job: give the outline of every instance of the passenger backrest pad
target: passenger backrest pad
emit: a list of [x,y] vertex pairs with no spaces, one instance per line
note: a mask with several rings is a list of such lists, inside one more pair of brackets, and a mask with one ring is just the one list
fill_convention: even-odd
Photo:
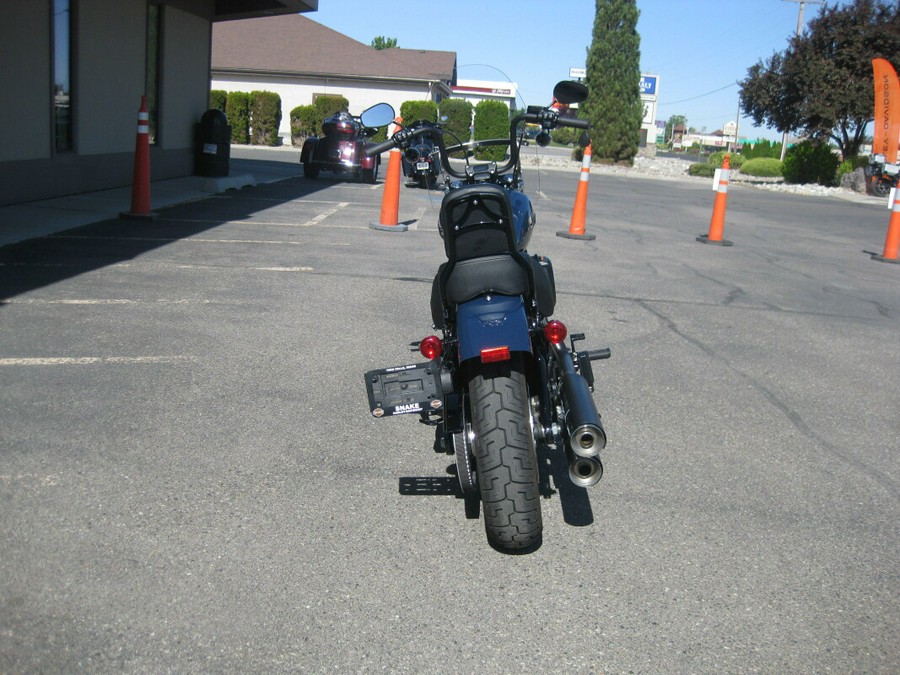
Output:
[[448,193],[443,199],[440,216],[447,256],[450,262],[517,251],[515,239],[511,205],[507,193],[503,188],[490,184],[479,184],[459,188]]

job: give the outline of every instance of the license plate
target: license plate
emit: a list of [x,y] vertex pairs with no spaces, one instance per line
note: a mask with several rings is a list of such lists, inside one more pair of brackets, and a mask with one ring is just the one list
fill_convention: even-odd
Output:
[[430,166],[428,162],[418,162],[416,166],[417,170],[423,171],[427,170],[431,167]]
[[441,410],[443,403],[439,368],[430,362],[369,371],[365,375],[365,379],[371,414],[377,418],[397,415],[418,413]]

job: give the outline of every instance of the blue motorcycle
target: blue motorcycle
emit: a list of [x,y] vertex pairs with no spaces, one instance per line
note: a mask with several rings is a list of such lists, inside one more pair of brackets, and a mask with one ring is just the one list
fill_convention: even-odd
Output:
[[[437,147],[444,172],[452,179],[439,210],[439,227],[447,257],[434,278],[431,299],[432,323],[442,334],[427,336],[417,345],[426,362],[368,371],[365,379],[371,414],[376,418],[413,414],[436,428],[436,449],[454,455],[460,490],[466,499],[467,515],[476,518],[481,507],[488,541],[499,550],[532,550],[541,543],[542,527],[537,446],[542,443],[566,456],[571,480],[579,487],[590,487],[600,480],[603,470],[599,455],[607,440],[593,397],[592,361],[610,357],[609,349],[576,350],[584,334],[567,335],[567,327],[553,316],[556,297],[553,268],[548,258],[529,254],[526,249],[535,224],[535,213],[524,189],[519,157],[521,124],[540,124],[537,144],[549,144],[549,132],[558,125],[587,129],[588,121],[562,116],[551,107],[531,106],[511,120],[509,138],[445,146],[446,130],[432,126],[410,127],[366,151],[374,156],[395,146],[406,150],[427,134]],[[586,100],[587,88],[578,82],[560,82],[554,89],[555,100],[570,104]],[[471,158],[482,146],[509,146],[503,162],[474,163]]]

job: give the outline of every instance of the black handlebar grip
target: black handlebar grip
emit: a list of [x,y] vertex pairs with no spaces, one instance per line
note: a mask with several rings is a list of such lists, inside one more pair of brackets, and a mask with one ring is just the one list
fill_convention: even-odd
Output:
[[584,129],[590,129],[590,122],[587,120],[575,118],[560,117],[557,123],[561,126],[566,126]]
[[393,148],[395,144],[392,139],[388,139],[388,140],[366,148],[365,153],[368,157],[371,157],[380,154]]

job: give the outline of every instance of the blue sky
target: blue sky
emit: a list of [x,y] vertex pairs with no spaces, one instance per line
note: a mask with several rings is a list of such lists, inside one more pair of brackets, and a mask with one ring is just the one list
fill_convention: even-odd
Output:
[[[419,0],[319,0],[319,10],[306,16],[367,45],[377,35],[397,38],[400,48],[456,51],[460,79],[508,80],[518,83],[525,104],[549,103],[554,83],[568,77],[570,67],[583,67],[591,38],[595,8],[594,0],[447,0],[441,3]],[[787,47],[787,40],[796,30],[800,3],[786,0],[638,0],[642,72],[659,75],[657,119],[666,119],[675,114],[685,114],[689,125],[712,132],[737,117],[738,81],[745,78],[749,66]],[[741,117],[740,136],[781,138],[775,130],[754,129],[752,120]],[[806,3],[803,24],[818,14],[822,6]]]

